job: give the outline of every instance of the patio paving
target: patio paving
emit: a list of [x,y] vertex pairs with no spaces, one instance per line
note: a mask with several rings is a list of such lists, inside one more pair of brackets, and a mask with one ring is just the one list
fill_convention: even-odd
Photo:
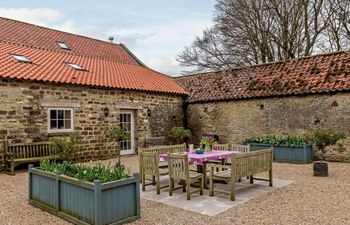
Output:
[[[161,189],[160,195],[156,195],[156,187],[152,185],[146,186],[146,191],[141,193],[141,198],[148,200],[165,204],[187,210],[210,216],[214,216],[231,208],[250,200],[273,191],[276,189],[284,187],[292,183],[292,181],[287,180],[275,179],[273,187],[268,186],[268,182],[260,181],[254,181],[254,184],[250,184],[248,179],[242,179],[242,182],[236,184],[236,201],[230,201],[230,196],[220,193],[215,193],[214,197],[209,197],[209,190],[204,190],[204,193],[201,197],[198,192],[191,195],[191,199],[189,202],[187,199],[186,193],[182,192],[182,188],[177,190],[173,193],[173,196],[169,196],[167,188]],[[230,185],[219,183],[215,183],[215,186],[227,191],[230,189]],[[168,181],[167,177],[161,177],[161,186],[166,185]]]

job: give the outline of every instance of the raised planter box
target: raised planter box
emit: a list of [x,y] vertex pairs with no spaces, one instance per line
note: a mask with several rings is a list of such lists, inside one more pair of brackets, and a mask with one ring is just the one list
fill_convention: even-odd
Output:
[[29,167],[29,203],[46,211],[75,224],[92,224],[96,225],[109,224],[121,224],[133,221],[140,218],[140,196],[139,175],[135,174],[129,178],[117,181],[102,184],[97,180],[92,183],[82,181],[62,175],[47,172],[34,168],[31,164]]
[[[314,146],[305,144],[305,145],[295,147],[279,146],[273,146],[274,148],[274,161],[277,162],[300,163],[298,164],[309,163],[310,163],[314,161],[314,154],[313,147]],[[271,147],[273,145],[269,144],[251,143],[250,144],[250,150],[253,151],[264,149]]]

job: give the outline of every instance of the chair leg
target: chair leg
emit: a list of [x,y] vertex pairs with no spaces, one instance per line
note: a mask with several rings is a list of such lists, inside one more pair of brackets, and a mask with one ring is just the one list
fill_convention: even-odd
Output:
[[11,161],[11,173],[9,174],[14,175],[15,175],[14,168],[15,166],[13,161]]
[[204,183],[204,178],[202,177],[204,177],[202,174],[200,181],[200,195],[203,195]]
[[187,195],[187,200],[190,200],[190,190],[191,192],[190,187],[190,181],[188,181],[190,180],[186,181],[186,187],[187,185],[186,189]]
[[186,192],[186,181],[185,180],[181,180],[181,184],[182,186],[183,192]]
[[145,174],[143,174],[141,175],[142,185],[142,191],[145,191]]
[[173,186],[174,182],[172,178],[169,178],[169,196],[172,196],[173,188]]
[[253,175],[251,175],[250,178],[250,184],[253,184]]
[[269,170],[269,186],[271,186],[272,188],[273,184],[273,175],[272,177],[273,173],[272,175],[272,170]]
[[157,194],[160,194],[160,177],[158,176],[156,178],[156,183],[157,181],[156,185],[157,189]]
[[[214,196],[214,188],[213,173],[213,168],[210,168],[210,173],[209,186],[210,190],[209,191],[209,196]],[[204,183],[204,178],[203,181]]]

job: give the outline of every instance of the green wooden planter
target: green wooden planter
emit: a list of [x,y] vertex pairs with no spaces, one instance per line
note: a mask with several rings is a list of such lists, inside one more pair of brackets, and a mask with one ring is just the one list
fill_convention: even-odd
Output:
[[31,164],[28,171],[29,175],[29,203],[44,210],[60,217],[74,224],[92,224],[96,225],[113,224],[121,224],[134,221],[140,218],[140,194],[139,175],[135,174],[129,178],[117,181],[102,184],[97,180],[92,183],[82,181],[62,175],[47,172],[34,168]]
[[[310,163],[314,161],[314,155],[313,146],[311,145],[305,144],[301,146],[292,147],[282,146],[273,146],[274,148],[274,161],[277,162],[283,162],[292,163],[303,164]],[[250,144],[250,150],[253,151],[264,149],[271,147],[273,145],[269,144],[251,143]]]

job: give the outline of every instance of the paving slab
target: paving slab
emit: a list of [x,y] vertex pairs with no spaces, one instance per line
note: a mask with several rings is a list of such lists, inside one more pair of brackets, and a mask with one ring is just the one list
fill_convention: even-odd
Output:
[[[214,216],[227,210],[251,200],[280,188],[282,188],[292,183],[294,181],[278,179],[274,179],[274,186],[270,187],[267,182],[254,180],[254,184],[250,184],[249,180],[243,178],[241,182],[236,182],[236,201],[230,201],[230,196],[220,193],[215,193],[214,197],[209,197],[209,190],[204,190],[204,194],[202,196],[198,193],[191,194],[191,200],[187,201],[187,195],[183,192],[181,188],[173,192],[173,196],[169,196],[167,188],[161,189],[161,193],[157,195],[155,186],[151,185],[146,186],[146,191],[141,193],[141,198],[148,200],[165,204],[187,210],[210,216]],[[215,187],[228,191],[230,188],[230,184],[219,183],[215,183]],[[168,184],[168,177],[161,177],[161,186]]]

